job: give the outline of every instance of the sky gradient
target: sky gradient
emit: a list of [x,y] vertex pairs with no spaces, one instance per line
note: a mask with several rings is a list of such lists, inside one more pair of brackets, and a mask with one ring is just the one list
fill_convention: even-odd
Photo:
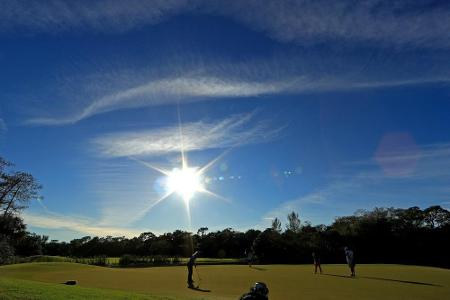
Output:
[[[117,1],[43,1],[32,4],[25,1],[3,1],[0,5],[0,155],[13,162],[16,169],[30,171],[42,184],[43,200],[34,202],[22,215],[30,230],[54,239],[66,240],[87,235],[133,236],[145,231],[160,233],[177,229],[196,231],[200,226],[215,230],[230,227],[240,230],[251,228],[265,229],[276,216],[285,224],[287,212],[297,211],[302,221],[329,224],[335,217],[374,207],[450,206],[450,4],[446,1],[308,1],[278,1]],[[187,218],[185,202],[176,193],[158,202],[165,194],[164,175],[148,166],[171,170],[180,166],[182,148],[190,166],[199,168],[215,161],[203,174],[203,185],[214,194],[198,193],[190,201],[191,220]]]

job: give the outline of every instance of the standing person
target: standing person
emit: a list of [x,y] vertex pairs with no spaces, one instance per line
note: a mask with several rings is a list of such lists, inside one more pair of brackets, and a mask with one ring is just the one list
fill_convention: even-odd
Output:
[[320,258],[320,254],[318,254],[314,252],[312,252],[312,255],[315,268],[314,274],[317,274],[317,269],[321,270],[320,271],[320,274],[322,274],[321,262]]
[[247,262],[249,267],[252,267],[253,256],[254,254],[253,247],[249,249],[246,249],[245,253],[247,257]]
[[199,254],[199,253],[197,250],[190,258],[187,264],[188,272],[188,277],[187,282],[189,287],[193,287],[193,284],[194,282],[192,278],[193,272],[193,267],[196,267],[196,260]]
[[356,275],[355,272],[355,263],[354,254],[352,250],[347,247],[344,248],[347,263],[351,271],[351,277],[353,277]]

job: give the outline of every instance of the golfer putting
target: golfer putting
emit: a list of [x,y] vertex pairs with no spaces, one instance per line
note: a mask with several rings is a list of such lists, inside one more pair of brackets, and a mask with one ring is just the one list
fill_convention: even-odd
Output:
[[[197,251],[193,253],[189,260],[187,264],[188,272],[188,277],[187,281],[189,289],[194,287],[193,282],[194,284],[194,280],[192,279],[193,271],[193,267],[197,268],[196,267],[196,260],[199,254],[199,252]],[[200,277],[198,276],[199,277],[200,280]],[[198,272],[197,274],[198,275]]]
[[352,250],[347,247],[344,248],[346,260],[349,267],[351,271],[351,277],[355,277],[356,276],[355,271],[355,263],[354,254]]

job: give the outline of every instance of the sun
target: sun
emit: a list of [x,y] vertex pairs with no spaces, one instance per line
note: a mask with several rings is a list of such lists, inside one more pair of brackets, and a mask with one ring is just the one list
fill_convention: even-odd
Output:
[[167,193],[176,193],[180,195],[187,204],[190,201],[196,193],[204,190],[202,179],[201,172],[198,172],[197,168],[189,167],[186,166],[180,169],[175,167],[171,172],[169,172],[166,179]]

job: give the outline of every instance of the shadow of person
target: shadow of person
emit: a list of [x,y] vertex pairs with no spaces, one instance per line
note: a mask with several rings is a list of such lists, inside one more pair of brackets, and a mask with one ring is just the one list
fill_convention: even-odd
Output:
[[196,291],[203,292],[211,292],[211,290],[205,289],[203,289],[198,286],[197,287],[193,286],[188,286],[188,288]]
[[409,284],[422,285],[438,287],[443,287],[440,285],[430,283],[414,281],[401,280],[397,279],[385,278],[380,277],[364,276],[358,276],[354,277],[342,275],[332,274],[327,273],[323,273],[323,275],[330,276],[346,278],[354,279],[355,278],[360,278],[364,279],[377,280],[395,282]]
[[266,270],[268,269],[259,267],[253,266],[250,268],[260,271],[268,271]]
[[327,273],[323,273],[320,275],[331,276],[335,277],[348,278],[354,278],[354,277],[343,275],[331,274]]
[[443,287],[440,285],[430,283],[414,281],[401,280],[395,279],[378,277],[362,276],[361,278],[367,279],[378,280],[395,282],[411,284],[420,285],[432,286],[439,287]]

